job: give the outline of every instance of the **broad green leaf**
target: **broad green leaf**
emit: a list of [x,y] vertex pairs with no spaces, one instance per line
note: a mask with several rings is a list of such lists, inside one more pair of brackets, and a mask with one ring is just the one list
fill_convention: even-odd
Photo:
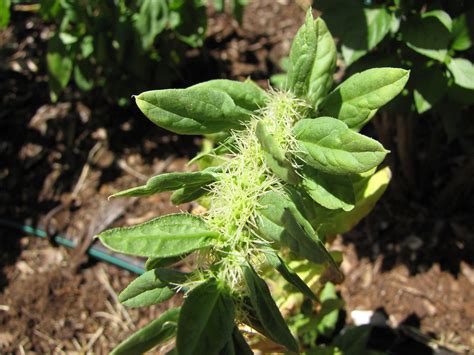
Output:
[[430,10],[432,11],[428,11],[421,14],[421,18],[425,19],[428,18],[433,17],[443,24],[444,27],[451,33],[452,29],[453,22],[449,14],[442,10]]
[[322,224],[317,231],[322,235],[345,233],[352,229],[352,228],[372,210],[376,203],[385,191],[391,178],[391,173],[389,168],[385,167],[373,175],[363,179],[354,184],[354,188],[356,195],[356,201],[355,208],[351,211],[347,212],[341,211],[334,214],[326,219],[321,220]]
[[249,79],[243,82],[221,79],[212,80],[192,86],[192,88],[202,88],[220,91],[230,96],[236,105],[244,110],[255,111],[264,106],[266,102],[267,98],[265,91]]
[[212,246],[216,237],[218,237],[218,233],[210,230],[201,218],[187,214],[172,214],[156,218],[150,221],[130,227],[110,229],[99,234],[98,236],[104,245],[115,251],[134,255],[150,257],[169,257],[181,255],[195,250]]
[[301,171],[303,178],[301,184],[311,198],[324,207],[330,209],[342,209],[345,211],[351,211],[354,207],[355,199],[352,184],[350,177],[341,175],[330,175],[314,169],[309,166],[304,166]]
[[138,277],[127,286],[119,295],[119,301],[129,307],[142,307],[160,303],[172,297],[175,293],[169,286],[171,279],[176,283],[184,282],[186,278],[186,274],[173,270],[159,268],[148,271]]
[[216,169],[207,169],[205,170],[196,172],[180,173],[181,172],[160,174],[149,179],[145,185],[121,191],[112,195],[111,197],[148,196],[160,192],[177,190],[185,186],[192,187],[201,187],[213,182],[217,179]]
[[158,319],[151,322],[118,345],[111,353],[111,355],[128,355],[144,353],[156,346],[170,339],[176,332],[177,325],[180,314],[180,308],[173,308],[163,313]]
[[320,294],[319,298],[321,303],[321,309],[318,315],[317,327],[318,333],[328,337],[331,336],[335,329],[339,314],[339,310],[343,308],[344,303],[337,295],[335,287],[331,282],[325,284],[323,289]]
[[470,35],[468,26],[467,25],[466,15],[464,14],[453,20],[452,29],[452,39],[451,48],[458,51],[463,51],[469,49],[472,45],[471,35]]
[[346,80],[327,96],[320,106],[321,115],[325,115],[337,118],[343,121],[352,129],[359,129],[364,125],[372,118],[379,108],[383,106],[399,94],[403,89],[409,78],[409,71],[396,68],[378,68],[367,70],[353,75]]
[[196,200],[204,195],[209,192],[205,187],[199,186],[186,186],[173,192],[170,199],[173,204],[177,205],[190,202]]
[[183,259],[183,257],[181,256],[173,256],[175,257],[157,258],[148,258],[144,266],[145,270],[148,271],[161,267],[167,267],[176,263]]
[[365,7],[363,2],[358,0],[319,0],[315,2],[315,7],[320,11],[330,30],[335,37],[339,38],[342,45],[342,52],[345,62],[349,65],[357,60],[380,43],[390,30],[392,23],[392,18],[388,10],[384,6],[378,7],[373,6],[369,8]]
[[349,128],[343,121],[328,117],[320,117],[316,119],[304,119],[299,121],[294,127],[293,131],[299,145],[300,152],[299,155],[306,163],[317,169],[330,174],[337,174],[341,175],[353,173],[361,173],[367,171],[380,164],[383,160],[387,152],[379,142],[355,132]]
[[[366,20],[366,28],[356,27],[357,32],[353,31],[351,34],[350,44],[346,44],[347,40],[343,40],[341,49],[343,57],[348,66],[350,65],[359,59],[379,44],[389,32],[393,23],[393,20],[391,15],[385,7],[371,9],[367,8],[364,9],[364,16]],[[363,39],[365,35],[367,39]]]
[[234,327],[234,304],[232,299],[215,279],[208,279],[207,281],[190,291],[184,302],[179,322],[176,342],[178,353],[182,355],[209,354],[209,355],[218,354],[219,352],[231,338]]
[[0,29],[6,28],[8,26],[10,18],[10,10],[11,0],[4,0],[0,2]]
[[204,88],[188,88],[186,89],[173,89],[149,91],[143,93],[135,97],[136,103],[140,109],[152,122],[161,127],[176,133],[183,134],[201,134],[214,133],[231,129],[240,129],[242,123],[250,118],[251,112],[243,109],[237,106],[229,95],[221,91]]
[[270,265],[276,269],[282,276],[285,280],[291,284],[303,294],[307,297],[311,299],[316,301],[316,297],[312,291],[300,277],[292,270],[285,263],[277,254],[271,251],[269,251],[265,254]]
[[443,70],[439,66],[435,66],[428,68],[421,68],[415,71],[414,72],[413,82],[414,88],[413,92],[414,96],[415,105],[418,113],[421,114],[431,109],[446,93],[448,82]]
[[290,350],[294,352],[298,352],[299,348],[298,344],[292,335],[275,302],[271,295],[268,287],[264,280],[262,280],[250,265],[243,265],[245,283],[246,283],[249,294],[250,301],[257,314],[258,319],[266,332],[272,340],[287,347]]
[[287,77],[289,89],[294,92],[297,96],[304,98],[315,107],[327,93],[331,87],[333,81],[332,76],[334,72],[336,64],[336,47],[333,39],[324,22],[321,18],[314,20],[310,8],[307,13],[305,24],[300,28],[293,41],[290,53],[290,63]]
[[474,90],[474,66],[472,62],[467,59],[461,58],[453,58],[447,65],[449,70],[452,74],[454,78],[455,83],[460,86],[467,89]]
[[268,192],[260,199],[259,203],[262,207],[257,211],[257,227],[260,235],[266,239],[288,247],[293,252],[297,255],[306,259],[316,264],[327,264],[334,272],[335,278],[334,282],[340,282],[343,277],[334,261],[310,224],[298,210],[293,201],[287,196],[281,193],[275,192]]
[[449,43],[451,35],[450,32],[437,16],[429,16],[425,15],[417,17],[411,17],[406,21],[402,23],[401,32],[403,41],[413,50],[427,57],[443,62],[445,61],[447,55]]
[[266,129],[264,121],[258,121],[256,128],[256,134],[261,145],[264,151],[265,162],[272,172],[281,179],[287,182],[294,184],[298,182],[299,178],[295,172],[290,162],[286,157],[283,149],[274,138]]
[[49,77],[49,81],[48,81],[51,91],[52,100],[56,101],[59,95],[69,82],[73,71],[73,57],[66,45],[61,40],[57,32],[48,42],[48,46],[46,58]]

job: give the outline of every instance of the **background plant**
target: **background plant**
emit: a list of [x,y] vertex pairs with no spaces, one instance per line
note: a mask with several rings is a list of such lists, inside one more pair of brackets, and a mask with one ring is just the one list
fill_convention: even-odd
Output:
[[[462,0],[425,2],[405,0],[395,1],[334,1],[318,0],[313,2],[327,23],[329,28],[339,40],[338,47],[345,64],[346,76],[364,69],[376,66],[395,66],[412,70],[412,79],[402,95],[397,98],[374,122],[377,133],[382,142],[396,152],[391,162],[392,167],[398,166],[404,181],[397,187],[407,187],[410,194],[424,195],[422,191],[427,185],[421,182],[435,179],[443,173],[437,170],[440,161],[448,162],[454,156],[460,156],[473,151],[472,140],[474,127],[470,118],[474,96],[473,36],[474,32],[474,8],[471,2]],[[457,175],[461,177],[460,181],[446,183],[434,204],[454,207],[459,199],[451,199],[446,196],[459,196],[468,179],[472,163],[466,162],[462,167],[449,163],[450,168],[458,170]],[[422,121],[416,117],[423,114],[426,119]],[[424,169],[417,167],[420,158]],[[345,11],[340,11],[342,5]]]
[[[339,283],[344,278],[338,267],[339,255],[326,250],[326,235],[349,229],[368,213],[383,192],[390,178],[389,169],[376,170],[388,153],[380,143],[357,132],[379,109],[402,91],[408,79],[407,70],[392,68],[370,69],[352,76],[332,91],[332,79],[336,64],[335,42],[321,18],[314,20],[309,11],[305,23],[299,30],[292,44],[287,82],[284,90],[265,92],[249,80],[242,82],[214,80],[183,89],[148,91],[135,97],[138,107],[154,124],[179,134],[202,134],[227,133],[228,137],[220,145],[193,160],[198,161],[207,156],[219,157],[220,163],[195,172],[161,174],[150,179],[146,185],[116,193],[113,197],[144,196],[165,191],[174,191],[171,201],[178,204],[198,199],[207,207],[207,212],[197,216],[184,213],[162,216],[142,224],[126,228],[116,228],[101,233],[99,237],[104,244],[116,251],[147,257],[146,272],[130,284],[118,297],[126,306],[137,307],[160,303],[180,291],[186,294],[183,306],[169,310],[118,346],[114,353],[141,352],[176,336],[176,354],[253,353],[238,327],[245,324],[293,352],[302,351],[302,345],[311,346],[314,339],[295,339],[263,278],[271,267],[310,301],[318,301],[311,287],[319,289],[328,281]],[[311,273],[316,270],[317,282],[305,283],[303,269],[298,273],[289,266],[296,260]],[[173,269],[171,265],[185,257],[191,271],[186,273]]]
[[[69,83],[73,83],[83,92],[88,92],[96,88],[103,88],[103,94],[122,105],[128,103],[129,93],[140,91],[148,87],[168,87],[179,79],[186,49],[202,47],[206,35],[207,19],[207,2],[203,0],[184,1],[180,0],[125,0],[103,1],[41,0],[36,4],[43,19],[54,24],[48,44],[46,60],[52,101],[55,101]],[[241,22],[246,0],[218,1],[211,1],[217,11],[229,11]],[[3,1],[0,6],[0,28],[6,27],[9,21],[11,8],[18,1]]]

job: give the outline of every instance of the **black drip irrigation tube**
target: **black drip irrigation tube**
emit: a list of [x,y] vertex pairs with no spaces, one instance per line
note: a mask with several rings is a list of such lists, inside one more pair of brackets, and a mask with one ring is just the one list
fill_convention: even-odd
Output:
[[[99,260],[113,264],[122,268],[141,275],[144,271],[143,262],[131,258],[124,255],[112,255],[108,253],[106,248],[101,245],[93,245],[86,251],[89,255]],[[26,225],[1,218],[0,219],[0,226],[9,227],[23,232],[27,234],[42,238],[48,238],[49,236],[45,230]],[[76,243],[69,239],[59,235],[57,235],[51,238],[59,245],[72,249],[76,248]]]

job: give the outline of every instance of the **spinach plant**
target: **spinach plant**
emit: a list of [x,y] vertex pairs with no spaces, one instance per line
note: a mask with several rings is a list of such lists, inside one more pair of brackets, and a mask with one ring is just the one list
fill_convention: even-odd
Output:
[[[265,278],[269,268],[279,272],[286,281],[311,301],[317,302],[314,292],[302,278],[305,271],[295,272],[291,267],[292,260],[302,262],[306,271],[317,270],[323,282],[341,283],[343,279],[335,254],[326,249],[325,235],[348,230],[368,213],[389,181],[388,169],[376,170],[388,152],[379,142],[357,132],[358,128],[372,118],[378,109],[401,92],[410,76],[407,70],[393,68],[372,69],[356,74],[331,91],[337,58],[335,43],[322,18],[314,20],[309,10],[305,22],[294,38],[290,54],[288,79],[284,90],[263,91],[251,81],[212,80],[188,88],[147,91],[135,97],[138,107],[154,124],[179,134],[208,134],[227,132],[227,139],[210,151],[197,157],[194,161],[216,156],[219,163],[196,172],[166,173],[153,177],[144,185],[116,193],[113,197],[146,196],[164,191],[173,191],[171,202],[178,204],[200,199],[208,210],[200,215],[181,213],[162,216],[136,226],[110,229],[99,234],[100,240],[112,250],[147,257],[146,272],[131,283],[118,297],[129,307],[147,306],[165,301],[179,291],[185,294],[183,306],[171,309],[123,342],[113,352],[117,354],[142,352],[175,337],[177,347],[170,353],[185,354],[251,354],[252,350],[241,330],[244,324],[295,354],[303,350],[301,340],[294,337],[273,298]],[[184,273],[172,268],[172,264],[191,254],[194,258],[192,271]]]

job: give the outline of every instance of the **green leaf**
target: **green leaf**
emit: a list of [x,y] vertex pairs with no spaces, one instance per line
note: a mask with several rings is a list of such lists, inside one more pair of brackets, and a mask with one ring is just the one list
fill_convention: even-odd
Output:
[[339,38],[342,45],[342,54],[348,66],[357,60],[380,43],[389,32],[392,24],[392,18],[388,10],[384,6],[378,7],[365,8],[363,2],[357,0],[318,0],[315,6],[323,13],[322,15],[332,33],[335,37]]
[[287,82],[287,74],[285,73],[278,73],[280,74],[275,74],[270,77],[270,82],[273,87],[283,90],[286,88]]
[[85,61],[78,61],[74,67],[74,80],[80,90],[85,91],[90,91],[94,86],[94,74],[95,76],[94,70],[92,66],[89,62]]
[[457,18],[453,20],[452,29],[452,39],[451,48],[457,51],[463,51],[468,49],[472,46],[472,42],[471,38],[467,24],[466,16],[467,15],[463,14]]
[[334,261],[310,224],[298,210],[293,201],[287,196],[281,193],[275,192],[267,192],[258,203],[262,206],[257,212],[257,227],[260,235],[266,239],[288,247],[293,252],[297,255],[317,264],[327,264],[334,272],[335,278],[334,282],[340,282],[343,277]]
[[114,194],[110,197],[149,196],[156,193],[167,191],[171,191],[179,189],[185,186],[192,187],[202,187],[217,180],[216,169],[204,169],[206,170],[196,172],[180,173],[181,172],[160,174],[149,179],[145,185],[128,189]]
[[320,107],[321,115],[324,115],[337,118],[343,121],[352,129],[359,129],[369,121],[374,115],[378,109],[390,101],[402,91],[409,78],[409,71],[396,68],[377,68],[367,70],[353,75],[332,91],[322,103]]
[[160,303],[172,297],[175,293],[171,288],[167,287],[170,279],[174,279],[177,281],[183,282],[186,278],[186,274],[177,271],[165,269],[155,269],[146,272],[130,283],[119,295],[119,301],[125,305],[132,308],[148,306]]
[[271,251],[267,251],[265,255],[270,265],[276,269],[283,277],[286,281],[290,283],[304,295],[309,298],[315,301],[317,300],[316,297],[312,291],[303,280],[299,277],[297,273],[290,269],[280,257],[275,253]]
[[49,85],[51,90],[52,100],[56,101],[58,96],[67,85],[71,77],[73,70],[73,59],[66,45],[61,40],[57,32],[48,42],[48,46],[46,58],[49,76]]
[[349,211],[354,208],[355,200],[351,179],[347,176],[330,175],[314,169],[309,166],[304,166],[301,172],[303,176],[302,185],[310,197],[315,201],[324,207],[330,209],[342,209],[345,211]]
[[428,18],[433,17],[437,19],[440,23],[442,23],[445,28],[451,33],[452,29],[453,22],[449,14],[442,10],[430,10],[432,11],[428,11],[421,14],[421,18],[425,19]]
[[336,66],[336,49],[334,41],[324,22],[321,18],[314,20],[310,8],[307,13],[305,24],[301,27],[293,40],[290,55],[290,63],[287,77],[289,89],[294,92],[297,96],[304,98],[315,107],[327,93],[331,87],[333,81],[332,77]]
[[414,88],[413,92],[414,96],[415,105],[418,113],[421,114],[431,109],[445,94],[447,90],[447,86],[448,82],[443,70],[439,66],[435,66],[428,68],[421,68],[415,71],[414,72],[413,82]]
[[134,255],[150,257],[169,257],[181,255],[195,250],[213,246],[215,237],[218,237],[218,233],[210,230],[201,218],[187,214],[173,214],[159,217],[145,223],[125,228],[115,228],[102,232],[98,236],[104,245],[115,251]]
[[298,142],[300,151],[299,156],[308,164],[317,169],[330,174],[337,174],[341,175],[353,173],[361,173],[367,171],[380,164],[384,159],[387,152],[379,142],[355,132],[349,128],[343,121],[328,117],[321,117],[314,119],[304,119],[299,121],[294,127],[293,132]]
[[298,352],[299,348],[298,344],[292,335],[275,302],[271,295],[268,287],[264,280],[262,280],[250,265],[243,265],[245,283],[246,283],[248,289],[250,301],[257,314],[258,319],[266,332],[272,340],[287,347],[290,350],[294,352]]
[[258,121],[256,128],[256,135],[264,151],[265,162],[272,172],[281,179],[287,182],[294,184],[298,182],[299,178],[295,172],[290,162],[286,157],[283,149],[274,138],[266,129],[264,121]]
[[235,354],[238,355],[253,355],[253,352],[246,341],[244,337],[239,330],[238,327],[234,327],[233,333],[232,334],[232,338],[234,345]]
[[161,267],[167,267],[176,263],[182,260],[183,256],[172,256],[174,257],[158,258],[148,258],[144,266],[145,270],[148,271]]
[[212,80],[192,86],[191,88],[201,88],[210,89],[222,92],[230,96],[236,105],[244,110],[255,111],[262,107],[264,107],[267,99],[267,95],[263,89],[262,89],[252,81],[248,79],[244,82],[222,79],[218,79],[216,80]]
[[212,355],[220,353],[219,352],[231,338],[234,327],[234,319],[235,313],[233,300],[226,292],[221,285],[218,284],[215,279],[208,279],[207,281],[190,291],[183,304],[178,326],[177,339],[176,339],[178,354],[183,355],[206,354]]
[[[376,203],[385,191],[391,178],[390,168],[386,167],[373,175],[362,179],[354,184],[354,189],[356,196],[356,201],[354,209],[348,212],[341,211],[321,220],[322,223],[318,229],[318,232],[323,235],[345,233],[352,229],[352,228],[372,210]],[[315,220],[315,224],[319,224],[321,223]]]
[[449,62],[447,66],[449,70],[452,74],[454,78],[455,83],[460,86],[467,89],[474,90],[474,66],[472,62],[467,59],[461,58],[454,58]]
[[[364,9],[364,15],[366,24],[366,28],[356,27],[356,31],[351,32],[349,41],[343,39],[342,46],[342,54],[347,65],[350,65],[359,59],[379,44],[390,31],[393,23],[393,18],[386,8],[380,7],[382,8]],[[364,36],[368,37],[365,39],[362,37]],[[346,44],[347,41],[350,44]]]
[[173,308],[163,313],[158,319],[151,322],[118,345],[111,353],[111,355],[129,355],[141,353],[144,353],[156,346],[169,340],[176,332],[177,325],[180,314],[180,308]]
[[10,18],[10,10],[11,0],[4,0],[0,2],[0,29],[6,28],[8,26]]
[[140,36],[142,43],[142,47],[145,49],[149,49],[153,44],[157,35],[161,33],[166,27],[168,19],[168,7],[165,0],[142,0],[139,11],[134,18],[135,26]]
[[446,28],[445,23],[441,22],[438,16],[425,14],[422,16],[409,18],[408,20],[402,23],[401,28],[402,40],[413,50],[427,57],[443,62],[445,61],[447,55],[449,42],[451,36],[450,31]]
[[183,134],[205,134],[218,132],[231,129],[237,129],[241,128],[241,124],[250,118],[251,112],[243,109],[237,106],[229,95],[221,91],[203,88],[189,88],[185,89],[173,89],[149,91],[143,93],[135,97],[137,105],[140,109],[152,122],[161,127],[176,133]]
[[173,204],[177,205],[190,202],[196,200],[209,192],[205,187],[199,186],[186,186],[177,190],[172,194],[170,199]]

